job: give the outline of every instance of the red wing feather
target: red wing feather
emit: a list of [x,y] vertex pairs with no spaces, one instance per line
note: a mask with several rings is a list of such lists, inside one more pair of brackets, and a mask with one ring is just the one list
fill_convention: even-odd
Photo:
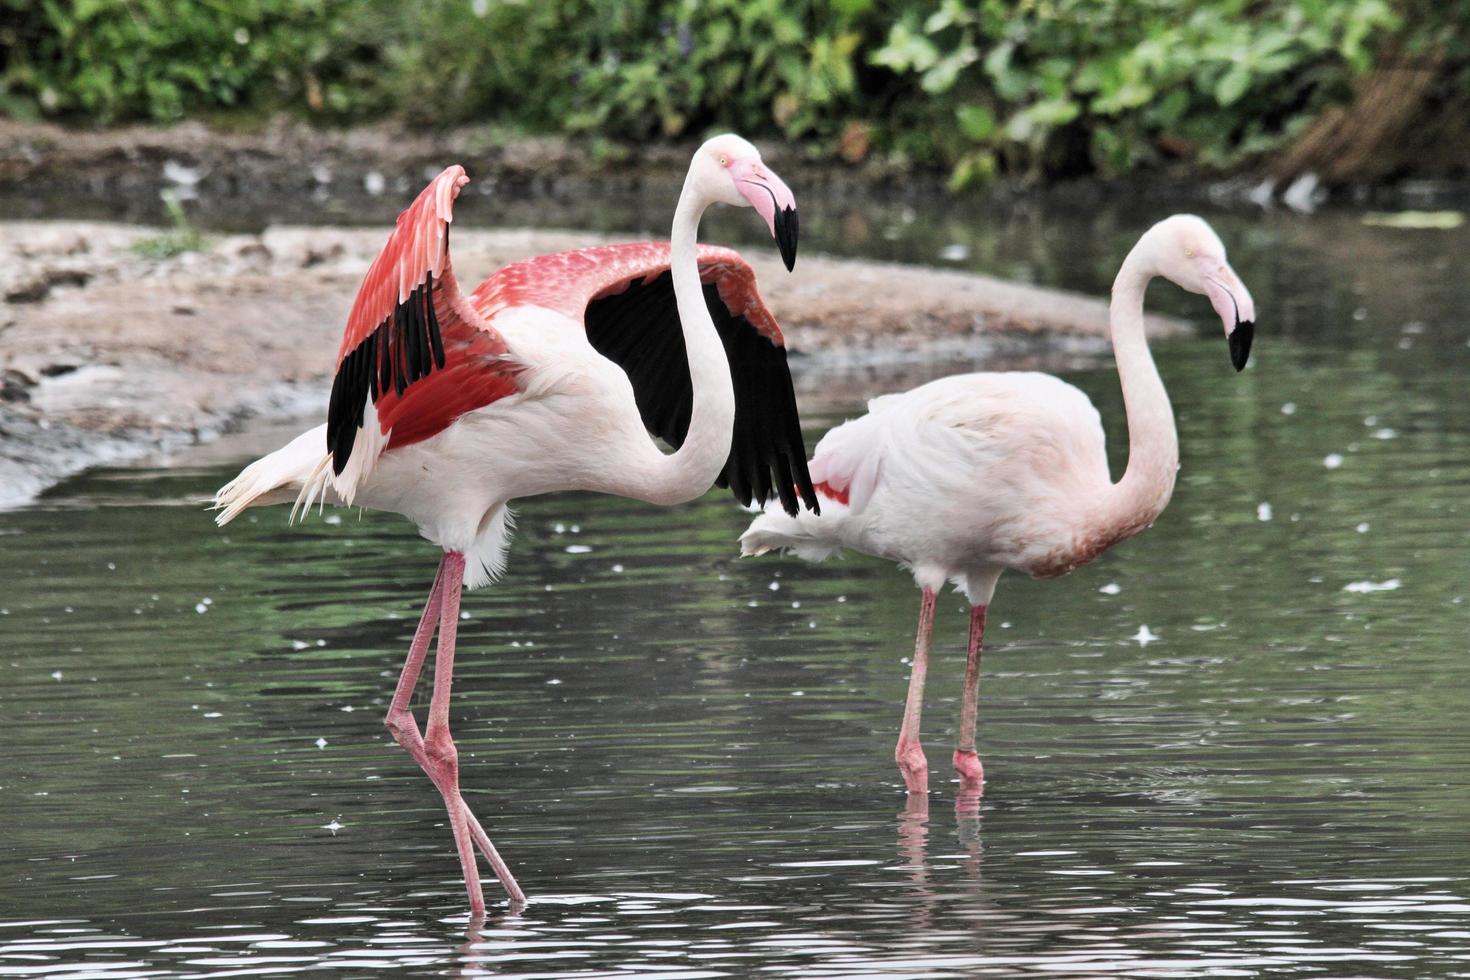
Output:
[[[505,339],[466,301],[455,278],[449,256],[448,233],[454,202],[468,178],[460,165],[445,168],[399,216],[394,232],[367,272],[350,313],[339,354],[328,414],[327,444],[338,476],[348,465],[370,401],[375,406],[380,433],[393,431],[390,446],[416,441],[434,434],[471,409],[515,390],[514,368],[505,358]],[[367,441],[381,450],[380,439]],[[364,460],[364,473],[374,461]]]

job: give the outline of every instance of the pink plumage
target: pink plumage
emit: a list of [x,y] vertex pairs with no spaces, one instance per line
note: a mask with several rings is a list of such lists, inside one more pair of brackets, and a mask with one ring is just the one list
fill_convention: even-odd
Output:
[[819,512],[789,514],[767,509],[741,536],[742,553],[750,555],[783,549],[816,561],[847,549],[897,561],[911,571],[924,596],[904,720],[895,754],[910,794],[927,794],[928,767],[918,736],[936,594],[949,581],[957,585],[972,603],[970,642],[955,764],[965,799],[977,802],[984,778],[974,741],[981,645],[987,609],[1001,573],[1014,569],[1043,579],[1065,574],[1148,527],[1163,510],[1172,494],[1179,458],[1172,410],[1143,335],[1143,293],[1149,279],[1161,275],[1192,292],[1208,295],[1222,319],[1236,369],[1243,369],[1253,333],[1254,304],[1248,291],[1226,262],[1224,248],[1208,225],[1194,216],[1173,216],[1150,229],[1128,255],[1112,290],[1111,333],[1128,413],[1130,451],[1127,471],[1116,484],[1109,474],[1100,417],[1082,391],[1051,376],[1032,372],[980,373],[943,378],[912,390],[873,399],[867,414],[836,427],[819,442],[808,468],[824,507]]
[[[692,500],[718,481],[745,503],[778,497],[788,510],[818,505],[809,477],[781,331],[759,296],[750,266],[734,251],[695,245],[700,216],[714,202],[756,208],[791,266],[796,250],[795,198],[748,142],[729,134],[709,141],[694,154],[669,242],[600,247],[549,255],[506,266],[466,297],[457,283],[447,243],[455,199],[468,178],[458,165],[443,170],[400,216],[386,246],[369,268],[350,313],[337,359],[327,422],[249,466],[215,497],[221,525],[251,506],[295,500],[293,517],[317,503],[349,504],[403,514],[445,552],[385,722],[395,738],[425,770],[445,801],[473,913],[485,909],[474,850],[478,846],[514,903],[525,896],[459,792],[456,748],[449,732],[449,699],[461,588],[486,584],[503,571],[510,527],[509,500],[568,488],[613,493],[666,505]],[[440,635],[427,730],[422,735],[408,705],[436,629]],[[662,452],[651,433],[675,448]]]

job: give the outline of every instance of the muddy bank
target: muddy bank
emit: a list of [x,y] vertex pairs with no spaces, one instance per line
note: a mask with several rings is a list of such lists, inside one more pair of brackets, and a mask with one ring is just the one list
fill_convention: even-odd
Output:
[[[386,123],[327,130],[280,117],[251,130],[214,128],[198,122],[85,129],[0,118],[0,218],[90,218],[156,223],[164,218],[158,195],[166,190],[194,200],[190,212],[207,226],[256,231],[267,223],[356,224],[391,220],[401,200],[449,162],[462,163],[478,183],[477,191],[497,190],[500,224],[583,225],[589,202],[606,197],[647,202],[662,228],[671,189],[681,182],[694,143],[629,145],[557,136],[513,136],[486,126],[428,132]],[[1374,170],[1370,180],[1330,163],[1346,135],[1329,126],[1310,152],[1291,154],[1261,168],[1229,173],[1148,172],[1115,179],[1086,178],[1041,183],[1016,177],[967,192],[961,198],[994,209],[1028,208],[1042,202],[1064,208],[1125,201],[1163,212],[1209,206],[1317,208],[1328,202],[1417,207],[1462,205],[1467,196],[1464,181],[1429,177],[1445,168],[1430,168],[1416,180]],[[947,174],[914,166],[900,158],[869,157],[853,163],[799,144],[761,141],[764,157],[794,181],[804,201],[958,199],[947,191]]]
[[[385,239],[385,229],[283,228],[205,240],[205,250],[152,258],[162,243],[154,230],[125,225],[71,222],[16,222],[0,226],[0,503],[21,503],[66,475],[90,465],[211,440],[250,419],[308,418],[321,413],[343,322],[364,271]],[[795,370],[807,380],[855,366],[940,357],[978,359],[1004,350],[1017,355],[1080,346],[1095,353],[1105,347],[1106,305],[1101,299],[1051,291],[967,273],[803,255],[795,274],[787,274],[772,250],[749,250],[762,292],[786,331]],[[453,243],[456,268],[468,282],[521,257],[598,243],[595,235],[550,231],[478,231],[457,225]],[[1149,327],[1158,336],[1188,329],[1177,321],[1155,318]]]

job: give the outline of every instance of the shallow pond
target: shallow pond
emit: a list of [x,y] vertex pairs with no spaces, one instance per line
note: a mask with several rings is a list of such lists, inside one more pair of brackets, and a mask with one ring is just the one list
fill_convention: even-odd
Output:
[[[705,977],[731,975],[1452,975],[1470,973],[1470,578],[1467,282],[1446,261],[1468,251],[1466,233],[1382,231],[1340,212],[1314,218],[1212,214],[1262,312],[1254,366],[1236,377],[1215,328],[1157,348],[1180,421],[1184,469],[1172,504],[1152,531],[1059,582],[1004,578],[993,607],[982,689],[980,746],[990,781],[978,816],[956,811],[947,765],[966,635],[962,599],[942,600],[925,729],[935,788],[927,807],[906,804],[892,758],[918,601],[909,578],[887,564],[856,557],[819,566],[732,557],[746,516],[721,493],[671,511],[582,494],[523,501],[508,578],[465,599],[454,714],[467,795],[533,899],[527,910],[471,927],[438,796],[380,725],[436,556],[396,518],[340,514],[289,530],[283,510],[265,510],[216,532],[200,504],[242,461],[91,472],[0,518],[0,720],[0,975],[28,976],[244,975],[298,972]],[[1101,292],[1125,247],[1154,214],[1129,205],[1082,215],[1039,208],[986,216],[913,204],[841,209],[819,248],[966,265]],[[812,365],[801,380],[813,437],[857,407],[859,397],[956,367],[912,365],[830,380]],[[1084,352],[1060,363],[1100,406],[1117,456],[1125,440],[1115,376],[1107,357]],[[1156,286],[1160,307],[1202,317],[1208,309]]]

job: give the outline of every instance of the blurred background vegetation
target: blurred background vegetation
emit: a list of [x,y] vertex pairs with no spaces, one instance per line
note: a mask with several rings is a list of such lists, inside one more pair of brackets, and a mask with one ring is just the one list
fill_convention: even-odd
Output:
[[1210,174],[1250,166],[1314,169],[1340,181],[1461,172],[1470,153],[1470,0],[716,0],[73,0],[0,0],[0,114],[87,124],[203,118],[217,125],[250,127],[281,111],[331,126],[390,120],[426,129],[482,123],[525,134],[561,133],[627,143],[697,136],[718,125],[756,137],[783,137],[854,162],[876,154],[902,165],[947,169],[958,186],[1000,176],[1112,176],[1158,167]]

